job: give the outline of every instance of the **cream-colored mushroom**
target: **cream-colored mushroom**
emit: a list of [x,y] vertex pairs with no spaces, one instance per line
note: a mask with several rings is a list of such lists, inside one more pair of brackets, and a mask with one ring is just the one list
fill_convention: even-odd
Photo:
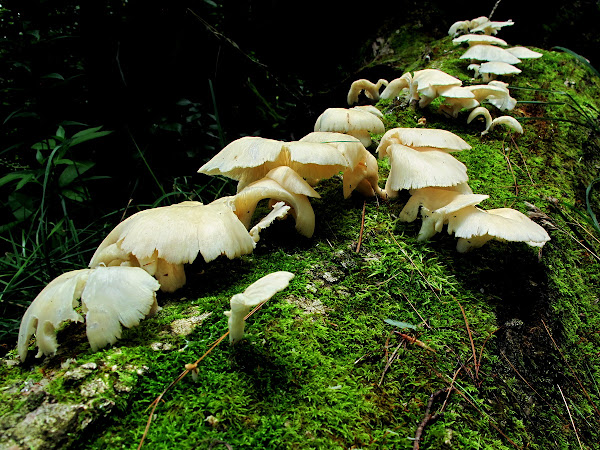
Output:
[[494,81],[487,84],[481,84],[466,86],[464,88],[470,90],[475,96],[475,99],[480,103],[486,101],[501,110],[513,110],[516,104],[516,99],[511,97],[508,88],[508,84],[497,81]]
[[380,118],[366,111],[353,108],[348,109],[342,108],[327,108],[317,119],[314,127],[314,131],[332,132],[345,133],[358,138],[365,147],[371,146],[371,140],[370,133],[384,133],[385,127]]
[[252,252],[255,244],[245,227],[234,213],[231,206],[222,201],[204,205],[199,202],[188,201],[177,204],[141,211],[131,216],[116,226],[102,242],[92,257],[90,267],[122,265],[139,266],[158,279],[164,292],[172,292],[185,284],[186,279],[183,265],[194,262],[199,252],[207,263],[222,255],[232,259]]
[[480,247],[493,238],[501,241],[524,242],[531,246],[542,247],[550,238],[547,232],[539,225],[520,212],[511,208],[503,208],[483,210],[471,205],[455,212],[449,217],[447,231],[459,238],[457,245],[457,250],[462,253]]
[[499,75],[515,75],[521,73],[521,69],[518,68],[508,63],[500,61],[489,61],[481,64],[479,68],[479,74],[481,75],[484,82],[488,82],[492,81]]
[[434,99],[443,94],[446,89],[456,86],[461,86],[462,82],[457,78],[450,75],[440,70],[434,69],[425,69],[414,72],[410,86],[411,99],[414,101],[419,100],[419,107],[423,108],[430,104]]
[[[346,163],[343,157],[334,149],[324,144],[293,141],[289,142],[274,140],[260,137],[246,136],[231,142],[197,171],[209,175],[222,175],[238,181],[238,192],[251,182],[261,179],[272,169],[281,166],[289,166],[302,177],[313,180],[328,178],[336,174],[345,168]],[[362,113],[373,117],[373,114]]]
[[509,19],[508,21],[484,21],[476,26],[470,26],[470,32],[475,33],[482,32],[487,35],[496,35],[499,30],[504,27],[514,25],[513,21]]
[[461,151],[471,149],[470,145],[457,135],[449,131],[441,129],[415,128],[409,128],[397,127],[389,130],[383,135],[376,150],[380,159],[386,156],[388,146],[396,143],[401,144],[418,149],[423,148],[433,148],[449,152]]
[[490,45],[509,46],[505,40],[492,36],[483,34],[466,34],[456,38],[452,42],[456,45],[466,43],[471,46],[479,44]]
[[237,342],[243,338],[245,326],[245,318],[253,307],[265,302],[271,298],[278,292],[286,288],[294,277],[294,273],[283,271],[279,271],[267,275],[261,278],[249,286],[243,293],[237,294],[231,297],[230,302],[231,310],[224,313],[228,317],[229,339],[231,343]]
[[402,91],[407,90],[407,94],[412,82],[412,74],[409,72],[405,72],[401,77],[394,79],[389,83],[381,94],[380,98],[385,99],[393,99],[399,96]]
[[40,292],[27,309],[22,319],[19,332],[17,347],[21,361],[25,361],[30,337],[35,334],[38,348],[36,357],[55,354],[58,347],[56,331],[63,322],[68,321],[83,322],[83,317],[75,310],[81,298],[82,311],[85,315],[87,337],[93,351],[115,342],[121,337],[121,325],[129,328],[138,325],[141,319],[156,312],[159,308],[156,299],[155,292],[159,287],[159,283],[144,270],[132,267],[98,267],[94,269],[82,269],[65,273],[54,279]]
[[456,118],[462,109],[472,109],[478,106],[479,102],[471,91],[462,86],[455,86],[443,91],[441,95],[444,99],[444,103],[440,105],[439,110],[450,116]]
[[[468,48],[460,57],[460,59],[466,59],[474,61],[485,61],[504,62],[510,64],[517,64],[522,61],[504,49],[493,45],[476,44]],[[481,67],[478,72],[482,73]]]
[[381,86],[388,86],[388,81],[384,79],[379,79],[377,83],[373,83],[366,79],[360,79],[353,82],[348,93],[347,98],[348,106],[358,102],[358,98],[361,92],[364,92],[367,98],[375,101],[379,100],[380,96],[379,89],[380,91]]
[[343,173],[343,192],[344,198],[348,198],[355,189],[365,196],[370,196],[379,195],[385,197],[385,192],[378,186],[378,168],[376,159],[362,144],[358,138],[340,133],[328,132],[311,132],[299,140],[301,141],[327,143],[334,146],[346,159],[348,164]]
[[534,59],[539,58],[543,56],[543,54],[532,50],[522,46],[517,46],[511,47],[505,49],[516,57],[520,59]]
[[483,116],[485,123],[485,127],[482,135],[486,133],[489,129],[493,119],[492,118],[490,113],[488,109],[482,106],[473,109],[470,113],[467,119],[467,123],[470,124],[475,118],[479,116]]
[[514,131],[522,134],[523,130],[522,126],[517,120],[517,119],[511,116],[501,116],[492,120],[489,127],[488,131],[492,129],[498,125],[503,125],[507,126]]

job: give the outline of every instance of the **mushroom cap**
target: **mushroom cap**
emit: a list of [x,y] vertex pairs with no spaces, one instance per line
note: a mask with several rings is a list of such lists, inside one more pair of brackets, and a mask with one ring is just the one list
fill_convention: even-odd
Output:
[[336,132],[349,134],[360,139],[365,147],[371,144],[369,133],[384,133],[385,127],[380,118],[366,111],[353,108],[348,109],[344,108],[327,108],[317,119],[314,127],[314,131]]
[[278,292],[286,288],[294,277],[294,273],[283,271],[279,271],[267,275],[261,278],[249,286],[243,293],[237,294],[231,297],[230,302],[231,310],[224,313],[228,316],[229,339],[232,344],[243,338],[245,323],[245,316],[250,312],[250,308],[259,304],[267,301],[271,298]]
[[428,104],[435,98],[445,89],[454,86],[458,86],[462,85],[462,81],[438,69],[422,69],[424,70],[415,71],[413,75],[410,90],[412,98],[415,99],[420,98],[419,105],[420,107],[424,107]]
[[490,62],[485,62],[480,65],[479,70],[480,74],[510,75],[513,74],[518,74],[522,72],[522,70],[514,66],[510,63],[499,61],[488,61]]
[[452,86],[440,92],[440,96],[447,98],[475,99],[474,93],[470,91],[470,90],[463,86]]
[[451,36],[455,36],[459,34],[461,32],[467,32],[469,29],[470,21],[466,20],[468,21],[457,21],[452,24],[447,33]]
[[468,48],[460,57],[460,59],[467,59],[481,61],[498,61],[510,64],[516,64],[522,61],[504,49],[493,45],[476,44]]
[[372,105],[360,105],[352,107],[352,109],[357,109],[361,111],[365,111],[370,113],[373,114],[381,119],[383,119],[384,115],[383,114],[376,106]]
[[221,255],[225,255],[230,259],[252,252],[255,244],[244,226],[233,211],[232,206],[222,199],[204,206],[201,202],[188,201],[168,206],[141,211],[131,216],[116,226],[102,242],[92,257],[89,267],[96,267],[102,263],[107,265],[111,262],[106,260],[104,250],[114,243],[125,253],[133,255],[139,260],[158,257],[172,264],[182,264],[194,262],[199,252],[207,263]]
[[519,59],[532,59],[539,58],[543,56],[543,54],[529,49],[525,47],[521,46],[516,46],[505,49]]
[[501,116],[496,118],[491,121],[489,128],[491,130],[497,125],[505,125],[512,129],[512,130],[522,134],[523,130],[522,126],[517,120],[517,119],[511,116],[505,116]]
[[237,216],[246,228],[250,228],[250,223],[258,202],[264,199],[272,199],[285,202],[293,208],[291,212],[296,221],[296,230],[301,234],[309,238],[313,236],[315,225],[315,217],[313,209],[306,195],[298,194],[289,191],[282,186],[275,180],[265,177],[250,184],[235,195],[232,199],[233,208]]
[[95,351],[109,344],[114,344],[121,336],[121,325],[129,328],[139,325],[140,320],[147,316],[156,304],[155,292],[160,288],[160,283],[139,267],[99,267],[92,270],[87,280],[86,286],[81,295],[82,308],[86,315],[86,332],[91,348]]
[[79,304],[78,299],[82,299],[82,310],[86,315],[88,341],[94,351],[108,343],[114,343],[121,335],[121,324],[127,327],[135,326],[154,309],[159,307],[156,303],[155,291],[159,289],[159,283],[141,268],[129,267],[100,267],[93,269],[83,269],[67,272],[52,280],[36,297],[25,312],[20,325],[17,348],[21,361],[25,360],[31,335],[35,334],[38,347],[37,357],[54,354],[57,350],[56,329],[65,321],[83,322],[83,317],[74,310]]
[[383,158],[387,154],[388,148],[391,144],[402,144],[406,146],[417,148],[424,147],[428,147],[449,152],[467,150],[472,147],[460,137],[449,131],[441,129],[415,128],[407,128],[397,127],[389,130],[383,135],[379,145],[376,150],[379,158]]
[[284,165],[289,166],[301,176],[306,178],[317,179],[329,178],[343,169],[346,164],[345,160],[332,148],[323,144],[293,141],[287,142],[252,136],[246,136],[231,142],[197,171],[209,175],[222,175],[239,181],[238,186],[238,191],[251,182],[261,179],[273,168]]
[[504,21],[492,21],[486,20],[488,21],[482,21],[476,24],[472,22],[472,26],[470,28],[470,32],[475,33],[482,32],[487,35],[493,35],[497,34],[498,30],[506,26],[511,26],[515,24],[512,20]]
[[294,170],[287,166],[280,166],[269,171],[265,176],[265,177],[275,181],[291,193],[304,195],[309,197],[320,198],[320,195],[298,174]]
[[485,132],[489,129],[492,122],[492,118],[490,113],[488,109],[482,106],[480,106],[473,109],[470,113],[467,119],[467,124],[471,123],[474,119],[480,115],[484,117],[485,121]]
[[401,144],[391,144],[387,150],[390,162],[390,170],[385,189],[389,196],[394,196],[393,192],[405,189],[416,189],[433,186],[452,186],[468,181],[466,166],[448,153],[440,150],[425,150],[419,151]]
[[334,132],[314,131],[316,132],[311,132],[299,139],[300,142],[310,142],[326,144],[330,145],[337,149],[343,156],[346,160],[344,170],[353,168],[361,162],[364,152],[367,151],[359,139],[351,135],[338,132]]
[[466,42],[470,46],[479,44],[507,46],[507,42],[502,39],[492,36],[483,34],[467,34],[454,38],[452,42],[456,45],[459,45]]
[[550,238],[547,232],[539,225],[520,212],[511,208],[503,208],[483,210],[471,205],[453,213],[448,221],[448,234],[454,233],[456,237],[466,239],[461,244],[459,251],[466,251],[470,248],[479,246],[491,239],[516,242],[524,242],[529,245],[538,246],[544,245]]

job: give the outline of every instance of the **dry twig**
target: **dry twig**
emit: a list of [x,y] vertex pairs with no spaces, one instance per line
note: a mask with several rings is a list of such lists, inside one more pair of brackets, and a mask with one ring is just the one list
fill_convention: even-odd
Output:
[[[413,450],[418,450],[420,445],[420,441],[426,426],[432,423],[443,415],[443,409],[449,396],[453,389],[452,387],[447,387],[439,390],[432,394],[429,399],[427,405],[424,417],[417,429],[414,440]],[[434,401],[444,393],[447,393],[446,398],[440,411],[432,415],[430,412]]]

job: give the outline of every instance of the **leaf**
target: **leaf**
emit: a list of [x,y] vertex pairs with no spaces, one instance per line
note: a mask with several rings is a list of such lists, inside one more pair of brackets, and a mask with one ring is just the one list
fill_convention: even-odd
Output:
[[384,323],[385,322],[393,326],[400,328],[406,328],[415,330],[418,328],[414,325],[406,322],[398,321],[390,319],[384,319]]
[[51,73],[41,76],[42,79],[57,79],[62,81],[66,80],[64,78],[61,74],[57,73]]
[[592,187],[598,182],[600,182],[600,177],[595,179],[587,186],[585,195],[586,201],[586,208],[589,216],[590,216],[593,225],[596,231],[600,233],[600,225],[596,216],[593,210],[592,210],[590,198]]
[[13,181],[17,180],[30,179],[34,176],[32,172],[33,171],[20,171],[16,172],[13,172],[6,175],[1,178],[0,179],[0,187]]
[[77,145],[83,142],[105,136],[113,132],[111,131],[99,131],[103,126],[99,126],[97,127],[89,128],[81,131],[73,135],[71,139],[70,145],[72,146]]
[[59,177],[58,183],[60,187],[65,187],[71,183],[81,175],[90,169],[96,164],[92,161],[83,161],[81,162],[73,162],[65,168]]

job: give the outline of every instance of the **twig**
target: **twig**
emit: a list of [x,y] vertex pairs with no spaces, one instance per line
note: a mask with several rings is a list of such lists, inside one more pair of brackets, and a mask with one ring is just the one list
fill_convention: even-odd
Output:
[[558,384],[557,385],[557,386],[561,394],[563,400],[567,409],[568,414],[574,431],[578,442],[581,449],[583,449],[583,447],[577,432],[577,428],[576,427],[568,405],[562,390]]
[[423,342],[411,336],[398,331],[394,330],[394,333],[400,336],[404,339],[410,343],[432,352],[435,353],[436,351]]
[[516,177],[513,170],[511,162],[509,157],[506,153],[504,149],[504,143],[503,141],[502,149],[502,153],[506,160],[508,167],[513,179],[514,183],[515,194],[519,196],[519,189]]
[[464,319],[467,331],[471,346],[472,350],[475,368],[475,379],[478,379],[479,367],[480,363],[478,361],[474,343],[473,339],[468,320],[465,313],[464,309],[459,301],[453,295],[453,299],[456,301],[460,308]]
[[361,224],[358,243],[356,249],[356,253],[359,253],[363,237],[363,235],[365,220],[366,200],[363,203],[362,213]]
[[[396,359],[397,353],[399,349],[402,344],[400,342],[396,348],[387,362],[381,375],[380,380],[377,386],[381,386],[385,374],[391,365],[394,360]],[[387,353],[387,348],[386,351]]]
[[531,182],[533,186],[536,186],[536,184],[532,177],[525,159],[520,149],[515,140],[513,135],[511,133],[511,139],[512,143],[515,147],[519,153],[523,162],[526,171]]
[[[424,417],[417,429],[414,440],[413,450],[418,450],[420,445],[420,441],[425,428],[425,427],[439,418],[443,415],[443,406],[438,413],[434,414],[430,414],[431,409],[434,402],[440,395],[447,392],[448,396],[453,389],[452,387],[447,387],[439,390],[432,394],[429,399],[427,405]],[[445,406],[446,402],[442,405]]]
[[402,293],[402,294],[405,299],[416,313],[419,317],[423,323],[426,327],[426,328],[431,329],[431,327],[425,320],[414,306],[406,294]]

